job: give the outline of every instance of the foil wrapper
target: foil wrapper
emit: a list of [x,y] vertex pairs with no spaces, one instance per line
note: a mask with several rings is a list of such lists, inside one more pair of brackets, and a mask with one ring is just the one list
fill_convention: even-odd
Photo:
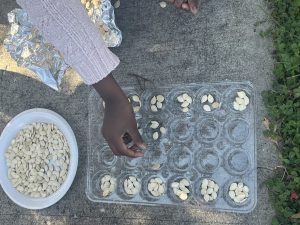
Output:
[[121,32],[115,23],[115,20],[114,9],[110,1],[111,0],[102,0],[98,9],[96,9],[91,17],[92,22],[97,25],[102,35],[103,40],[104,40],[108,47],[117,47],[121,44],[122,40],[122,34]]
[[[59,51],[52,45],[46,42],[35,27],[31,23],[25,10],[19,9],[15,9],[8,14],[8,20],[11,26],[11,28],[3,44],[13,58],[19,66],[27,68],[35,73],[42,82],[55,90],[59,91],[61,82],[64,74],[68,67]],[[98,26],[104,40],[108,47],[116,47],[120,45],[122,40],[122,35],[115,23],[114,9],[109,0],[102,0],[99,8],[94,10],[92,15],[90,15],[91,20]]]

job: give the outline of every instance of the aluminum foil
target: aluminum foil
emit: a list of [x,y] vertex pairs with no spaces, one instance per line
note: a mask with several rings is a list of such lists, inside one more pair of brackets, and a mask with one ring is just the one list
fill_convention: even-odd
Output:
[[[4,45],[12,57],[16,61],[19,66],[27,68],[35,73],[42,82],[55,90],[59,91],[62,78],[68,66],[64,61],[63,57],[55,47],[49,43],[46,42],[29,20],[28,15],[25,10],[19,9],[15,9],[8,14],[8,20],[11,26],[9,33],[4,41]],[[116,25],[115,22],[114,10],[109,0],[102,0],[100,7],[94,11],[93,15],[91,15],[91,19],[98,27],[104,40],[108,47],[116,47],[120,45],[122,40],[122,36],[121,32]]]
[[101,4],[99,9],[96,9],[91,17],[91,19],[98,27],[102,35],[103,40],[104,40],[108,47],[117,47],[121,44],[122,40],[122,34],[121,32],[115,23],[115,20],[114,9],[110,1],[111,0],[102,0]]

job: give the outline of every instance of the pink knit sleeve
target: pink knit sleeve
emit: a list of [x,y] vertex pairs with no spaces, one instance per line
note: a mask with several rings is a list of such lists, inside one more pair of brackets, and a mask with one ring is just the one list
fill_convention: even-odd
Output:
[[102,39],[99,31],[89,18],[84,8],[81,4],[80,0],[17,0],[18,4],[27,11],[31,21],[38,28],[45,39],[52,44],[61,52],[65,59],[65,61],[79,73],[85,83],[89,85],[96,83],[108,75],[111,71],[115,69],[119,63],[119,58],[109,50]]

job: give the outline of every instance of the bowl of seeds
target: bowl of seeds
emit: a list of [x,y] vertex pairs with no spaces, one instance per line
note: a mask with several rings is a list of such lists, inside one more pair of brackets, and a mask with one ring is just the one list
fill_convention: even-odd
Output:
[[4,191],[12,201],[22,207],[30,209],[40,209],[48,207],[54,204],[64,196],[70,187],[74,179],[77,170],[78,160],[78,149],[75,136],[69,124],[58,114],[50,110],[37,108],[22,112],[11,120],[4,129],[0,137],[0,183]]

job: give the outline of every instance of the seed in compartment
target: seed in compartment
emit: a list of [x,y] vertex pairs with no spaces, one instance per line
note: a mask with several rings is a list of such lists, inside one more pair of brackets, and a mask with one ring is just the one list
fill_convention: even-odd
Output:
[[163,105],[161,102],[158,102],[156,105],[157,109],[162,109]]
[[182,112],[186,113],[187,112],[189,111],[189,107],[192,102],[192,98],[186,93],[183,94],[178,96],[177,95],[177,100],[180,104]]
[[139,96],[135,95],[133,95],[132,98],[133,101],[136,102],[140,102],[140,100]]
[[211,107],[208,105],[203,105],[203,107],[204,111],[209,112],[211,111]]
[[152,170],[156,170],[156,171],[160,170],[161,165],[157,163],[155,165],[154,163],[151,167]]
[[217,102],[213,96],[212,94],[204,94],[201,98],[201,102],[203,110],[207,112],[213,111],[211,110],[213,109],[217,109],[221,107],[221,103]]
[[137,95],[133,95],[129,97],[128,96],[128,101],[131,102],[133,109],[134,112],[136,113],[140,111],[142,105],[141,102],[140,97]]
[[156,95],[158,96],[153,96],[150,101],[150,107],[151,111],[156,112],[160,109],[164,108],[163,107],[163,103],[165,99],[163,95]]
[[200,192],[203,197],[204,201],[207,202],[215,200],[217,198],[219,187],[217,183],[212,180],[206,179],[206,178],[202,180],[201,186],[201,190]]
[[187,111],[188,113],[189,109],[187,106],[186,108],[182,108],[182,112],[186,113]]
[[165,99],[163,95],[157,95],[157,101],[160,102],[164,102]]
[[151,178],[148,184],[148,190],[152,196],[158,197],[164,194],[165,190],[165,186],[162,180],[160,179],[162,178],[157,177],[155,178]]
[[159,133],[158,132],[154,132],[153,135],[153,140],[157,140],[159,137]]
[[167,131],[168,130],[164,127],[160,125],[158,121],[153,120],[151,121],[150,122],[150,128],[151,128],[155,131],[152,134],[152,136],[153,140],[157,140],[160,136],[165,134]]
[[221,107],[221,104],[217,102],[213,102],[215,103],[211,103],[213,104],[211,105],[213,109],[216,109]]
[[207,97],[207,101],[212,104],[214,102],[214,98],[210,93]]
[[233,104],[233,108],[238,111],[244,111],[246,109],[250,102],[249,98],[244,91],[238,91],[236,94],[235,100],[234,100]]
[[176,181],[171,184],[171,186],[175,195],[177,195],[180,199],[184,201],[188,199],[188,194],[190,193],[189,186],[190,185],[189,181],[185,179],[181,179],[180,181]]
[[124,180],[124,189],[126,193],[130,195],[134,195],[138,193],[140,190],[141,185],[140,184],[137,178],[133,176],[129,176],[128,178]]
[[180,103],[183,103],[184,101],[183,97],[184,96],[180,95],[177,97],[177,101]]
[[157,107],[155,105],[151,105],[151,111],[156,112],[158,111]]
[[100,187],[102,191],[102,196],[105,197],[109,196],[109,195],[115,191],[116,185],[116,179],[109,175],[105,175],[105,176],[101,178],[101,182]]
[[203,95],[201,99],[201,103],[205,103],[208,99],[208,96],[207,95]]
[[157,104],[156,103],[157,101],[156,96],[153,96],[150,101],[151,105]]
[[235,182],[230,185],[228,194],[231,199],[235,202],[238,203],[242,203],[246,201],[249,196],[249,188],[243,183],[241,182],[237,183]]
[[160,132],[163,134],[165,134],[167,131],[168,130],[164,127],[160,127]]
[[151,123],[150,127],[153,129],[155,129],[159,127],[159,122],[155,121],[151,121]]

